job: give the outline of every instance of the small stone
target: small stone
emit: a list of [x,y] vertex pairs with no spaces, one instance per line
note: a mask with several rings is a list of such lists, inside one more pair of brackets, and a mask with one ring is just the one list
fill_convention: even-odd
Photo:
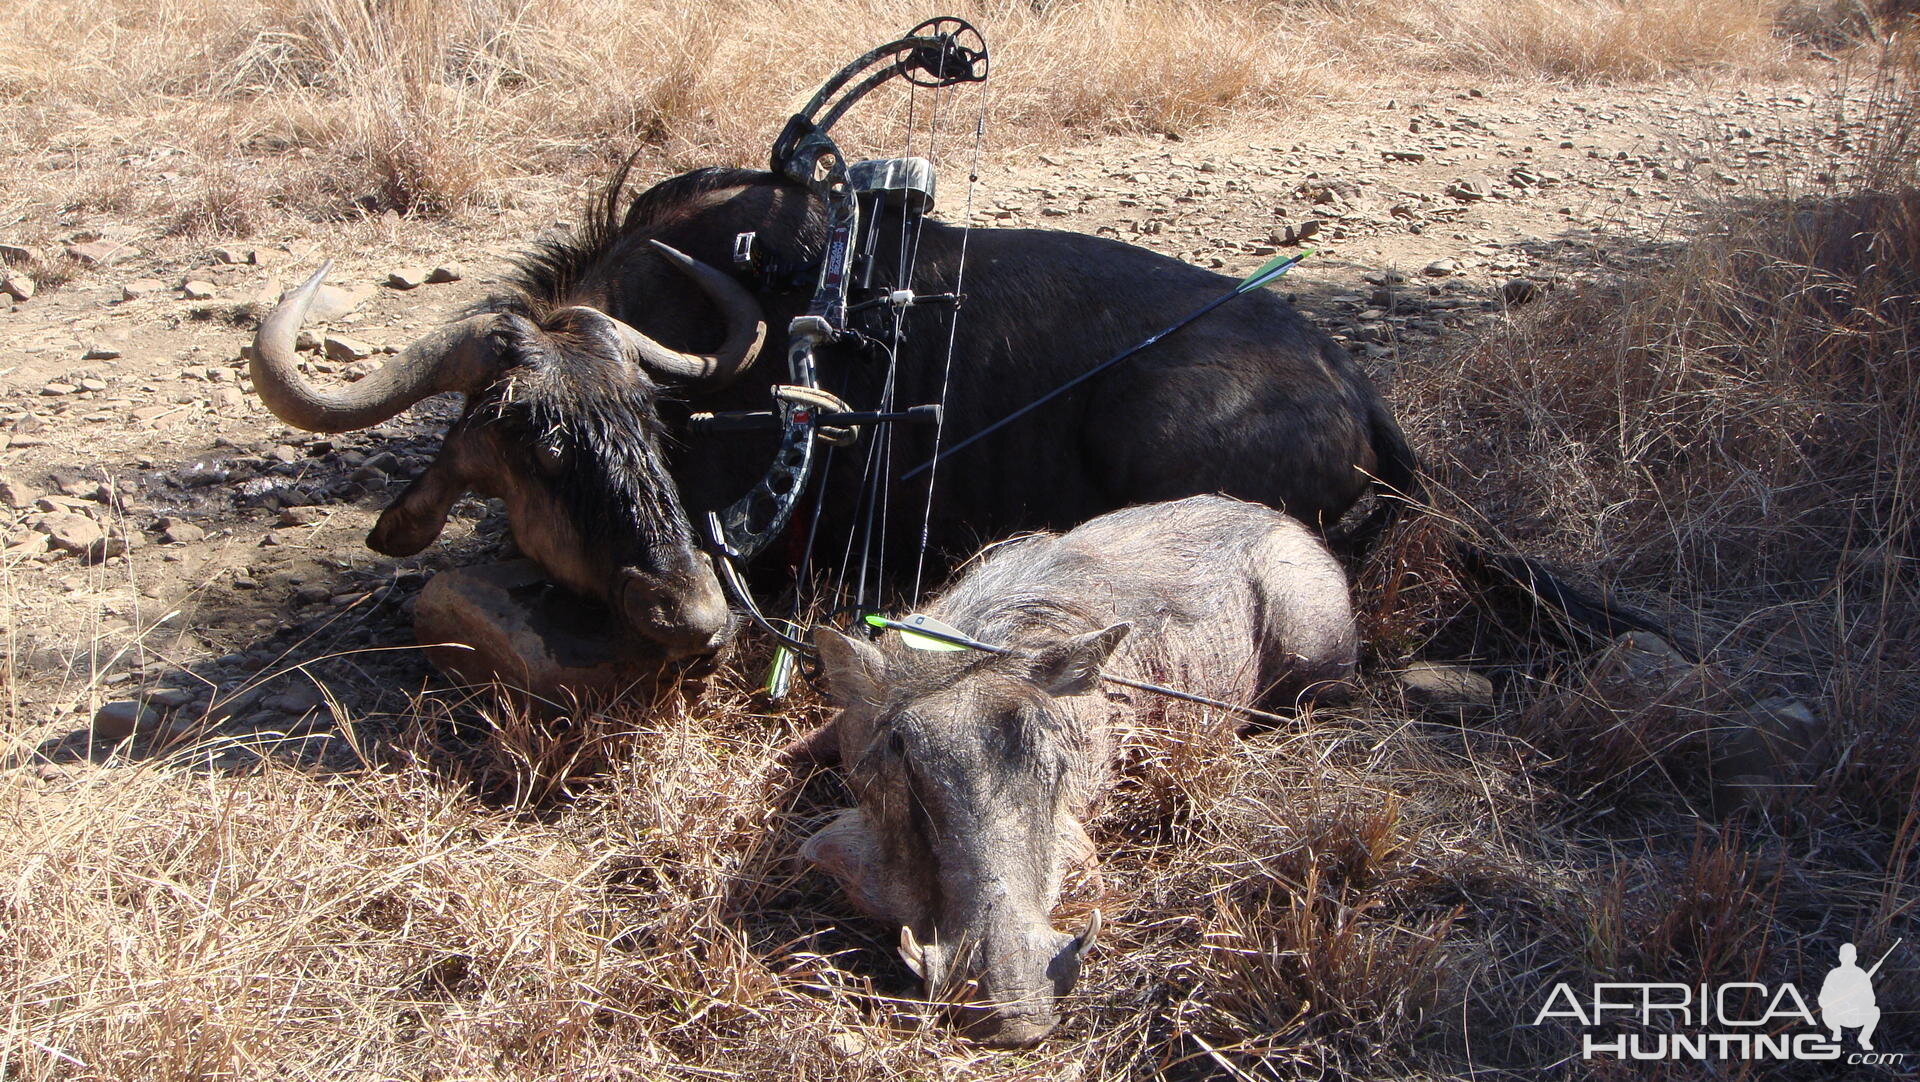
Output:
[[258,262],[255,251],[227,246],[213,248],[211,253],[216,262],[229,265],[252,264]]
[[297,351],[310,352],[320,351],[323,347],[323,337],[310,329],[303,328],[296,334],[295,347]]
[[317,291],[308,311],[308,320],[320,323],[336,321],[351,313],[372,296],[372,288],[363,286],[355,289],[323,284]]
[[150,705],[163,710],[174,710],[186,705],[194,700],[195,694],[187,689],[174,687],[160,687],[146,690],[142,694],[142,699]]
[[442,284],[460,281],[464,276],[464,271],[462,265],[455,263],[437,265],[427,274],[426,281],[431,284]]
[[147,278],[142,278],[123,284],[122,289],[122,296],[124,300],[133,300],[159,292],[165,288],[163,283],[157,279]]
[[849,1031],[840,1031],[830,1035],[826,1042],[829,1049],[835,1056],[843,1058],[858,1057],[868,1049],[867,1041],[857,1033]]
[[329,600],[332,592],[328,586],[318,583],[307,583],[301,585],[294,590],[294,596],[299,602],[310,605],[323,603]]
[[325,516],[320,508],[308,506],[282,508],[277,520],[279,525],[288,527],[310,525],[321,520]]
[[190,522],[175,520],[168,523],[162,531],[162,541],[171,544],[187,544],[202,541],[206,536],[206,531],[201,527]]
[[36,284],[32,278],[24,274],[11,274],[0,278],[0,293],[3,293],[17,301],[25,301],[31,299],[37,292]]
[[1409,700],[1423,706],[1462,712],[1489,710],[1494,705],[1494,686],[1488,678],[1465,667],[1429,662],[1414,662],[1394,674]]
[[[121,350],[116,346],[105,343],[95,343],[87,347],[82,355],[82,360],[107,360],[116,359],[122,356]],[[98,388],[88,387],[88,383],[96,383],[101,381],[84,379],[79,382],[83,389],[98,390],[105,390],[105,384]]]
[[161,722],[160,712],[137,700],[119,700],[103,704],[95,714],[92,725],[94,739],[118,742],[153,729]]
[[9,475],[0,475],[0,503],[15,509],[24,509],[32,506],[43,495],[40,491],[17,477]]
[[101,240],[70,245],[65,249],[69,256],[89,266],[111,266],[142,254],[140,250],[127,243]]
[[1423,269],[1422,273],[1428,276],[1437,277],[1443,277],[1458,274],[1461,270],[1461,264],[1459,260],[1451,258],[1443,258],[1429,263]]
[[407,268],[390,272],[385,279],[385,284],[393,289],[410,290],[428,282],[430,271],[425,268]]
[[325,337],[323,345],[325,356],[330,360],[338,362],[346,362],[362,360],[377,352],[377,348],[364,342],[344,336],[329,335]]
[[1412,162],[1424,162],[1427,158],[1427,154],[1423,151],[1415,149],[1391,149],[1381,151],[1382,157],[1388,160]]
[[1471,202],[1483,200],[1488,197],[1490,190],[1485,180],[1478,178],[1461,178],[1452,182],[1445,190],[1445,194],[1464,202]]
[[210,300],[215,296],[216,288],[212,283],[198,280],[189,280],[182,285],[182,294],[186,299],[199,301]]
[[655,650],[621,633],[613,613],[549,583],[536,564],[524,559],[495,564],[460,568],[436,575],[417,596],[414,613],[416,635],[435,664],[459,680],[477,683],[495,682],[555,701],[564,701],[567,692],[618,695],[657,678],[663,657]]
[[1508,306],[1519,306],[1530,302],[1538,296],[1539,290],[1538,283],[1529,278],[1514,278],[1502,284],[1499,291],[1500,300]]
[[48,536],[50,544],[55,548],[82,556],[88,556],[101,544],[105,535],[100,525],[89,516],[74,511],[50,513],[38,523],[37,528]]
[[9,243],[0,243],[0,263],[15,265],[22,265],[41,262],[45,259],[44,253],[38,249],[29,246]]
[[245,394],[236,386],[221,386],[214,389],[210,397],[210,403],[216,411],[225,414],[238,413],[245,408]]

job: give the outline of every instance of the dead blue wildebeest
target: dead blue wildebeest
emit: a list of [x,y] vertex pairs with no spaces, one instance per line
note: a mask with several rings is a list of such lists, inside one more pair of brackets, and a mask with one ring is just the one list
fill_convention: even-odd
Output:
[[1154,696],[1104,683],[1102,673],[1162,684],[1234,703],[1279,705],[1342,688],[1356,663],[1357,637],[1345,575],[1318,537],[1298,521],[1270,508],[1219,497],[1196,497],[1108,513],[1061,535],[1042,534],[995,546],[922,612],[976,640],[1012,649],[1004,654],[915,650],[890,634],[879,645],[824,629],[816,635],[838,715],[828,728],[857,804],[807,841],[802,855],[835,876],[861,911],[902,926],[900,954],[926,981],[931,998],[957,1002],[969,1032],[990,1045],[1016,1047],[1040,1041],[1058,1022],[1056,998],[1070,989],[1098,932],[1098,912],[1077,935],[1055,930],[1050,920],[1068,867],[1094,857],[1083,823],[1107,787],[1116,753]]

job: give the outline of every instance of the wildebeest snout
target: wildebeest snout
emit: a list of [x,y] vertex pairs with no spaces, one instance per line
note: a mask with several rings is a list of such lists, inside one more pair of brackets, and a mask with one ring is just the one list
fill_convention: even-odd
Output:
[[689,554],[688,558],[661,572],[632,567],[619,571],[617,605],[621,617],[634,632],[661,646],[672,658],[708,653],[725,643],[733,628],[732,617],[723,591],[705,555]]

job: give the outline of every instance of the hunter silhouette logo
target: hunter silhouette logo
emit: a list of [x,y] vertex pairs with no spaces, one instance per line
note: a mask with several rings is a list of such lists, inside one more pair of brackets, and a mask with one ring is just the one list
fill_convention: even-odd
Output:
[[1836,1043],[1842,1041],[1842,1029],[1859,1027],[1857,1038],[1861,1050],[1872,1051],[1871,1037],[1881,1018],[1871,981],[1894,948],[1890,948],[1871,969],[1863,970],[1855,964],[1857,953],[1855,945],[1849,942],[1838,948],[1839,963],[1825,978],[1818,999],[1822,1019]]
[[[1582,1058],[1652,1061],[1712,1060],[1842,1061],[1848,1064],[1904,1067],[1906,1053],[1876,1051],[1872,1039],[1883,1016],[1872,981],[1903,941],[1898,939],[1869,969],[1858,965],[1857,945],[1844,942],[1837,951],[1838,963],[1825,974],[1817,999],[1818,1016],[1793,982],[1770,985],[1755,981],[1689,984],[1665,982],[1598,982],[1584,999],[1565,983],[1553,985],[1532,1024],[1556,1018],[1572,1019],[1582,1028]],[[1856,1030],[1857,1051],[1847,1048],[1846,1030]]]

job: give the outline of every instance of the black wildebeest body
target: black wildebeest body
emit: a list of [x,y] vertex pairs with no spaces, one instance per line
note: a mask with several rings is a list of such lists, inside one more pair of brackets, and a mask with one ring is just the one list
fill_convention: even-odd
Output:
[[1067,865],[1093,855],[1082,822],[1103,793],[1123,737],[1168,701],[1099,681],[1095,673],[1158,681],[1234,704],[1321,691],[1351,675],[1359,646],[1345,576],[1316,535],[1272,508],[1215,497],[1193,497],[1104,514],[1062,535],[1040,535],[993,547],[923,610],[966,635],[1010,650],[1007,654],[922,651],[888,636],[878,646],[825,629],[815,633],[839,715],[832,724],[844,773],[859,804],[808,841],[802,853],[838,878],[860,909],[903,926],[902,952],[938,995],[975,980],[976,1032],[996,1044],[1022,1045],[1044,1037],[1058,1019],[1055,997],[1069,989],[1094,935],[1055,932],[1050,919]]
[[[687,434],[684,419],[692,409],[764,409],[770,385],[785,382],[785,326],[808,302],[811,287],[747,282],[711,268],[727,266],[736,233],[756,231],[776,266],[810,264],[824,243],[822,204],[802,186],[767,172],[703,170],[661,182],[622,209],[618,179],[581,235],[527,258],[516,291],[422,342],[389,367],[431,376],[380,373],[333,395],[312,389],[293,368],[292,339],[305,303],[296,295],[269,319],[256,340],[255,385],[289,423],[318,428],[363,427],[436,390],[464,390],[468,404],[436,465],[393,504],[369,540],[380,551],[406,554],[431,542],[452,500],[467,489],[504,498],[517,542],[560,582],[616,605],[635,631],[678,653],[709,649],[727,634],[724,606],[690,524],[741,495],[762,475],[774,449],[770,438]],[[934,507],[931,547],[950,554],[1021,528],[1062,528],[1123,505],[1215,491],[1285,509],[1325,528],[1369,492],[1370,475],[1398,488],[1411,487],[1412,458],[1380,395],[1342,349],[1279,298],[1262,292],[1242,298],[942,466]],[[925,221],[913,284],[922,294],[961,290],[946,427],[958,439],[1228,290],[1233,280],[1136,247],[1063,231],[974,229],[966,240],[964,284],[961,228]],[[896,405],[939,401],[951,315],[916,308],[898,352]],[[823,384],[860,409],[877,405],[884,364],[854,346],[822,351]],[[824,482],[823,527],[845,535],[859,491],[861,455],[841,453]],[[931,429],[896,432],[896,471],[933,453]],[[917,514],[892,515],[895,546],[918,533]],[[895,245],[887,239],[876,281],[890,281]],[[874,227],[891,239],[898,226],[885,218]],[[654,241],[693,257],[687,265]]]

